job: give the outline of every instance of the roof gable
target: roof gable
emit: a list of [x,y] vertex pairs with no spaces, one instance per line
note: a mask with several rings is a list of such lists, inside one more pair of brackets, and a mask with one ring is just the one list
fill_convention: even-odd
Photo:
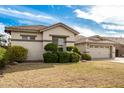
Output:
[[53,25],[52,25],[48,27],[41,30],[40,29],[41,32],[46,31],[50,29],[54,29],[53,28],[61,26],[62,27],[68,30],[77,35],[78,34],[80,33],[70,27],[62,23],[58,23]]

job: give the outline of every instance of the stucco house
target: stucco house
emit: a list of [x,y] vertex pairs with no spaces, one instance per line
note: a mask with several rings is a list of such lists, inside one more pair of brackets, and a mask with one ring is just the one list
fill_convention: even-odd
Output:
[[77,37],[76,42],[75,44],[78,49],[79,49],[81,53],[87,53],[91,55],[93,59],[103,59],[114,58],[115,56],[115,42],[112,41],[104,38],[97,35],[89,37],[79,36]]
[[43,60],[43,58],[42,54],[45,52],[44,47],[47,44],[52,42],[57,44],[58,46],[63,48],[63,49],[67,46],[74,46],[75,40],[75,36],[79,34],[80,33],[76,31],[70,27],[62,23],[58,23],[50,26],[37,25],[31,26],[17,26],[5,27],[5,32],[10,34],[11,36],[11,45],[17,45],[22,46],[28,49],[28,55],[27,60],[30,61],[39,61]]
[[124,38],[122,37],[102,37],[111,41],[114,41],[115,43],[115,49],[116,47],[115,52],[115,56],[118,57],[124,57]]

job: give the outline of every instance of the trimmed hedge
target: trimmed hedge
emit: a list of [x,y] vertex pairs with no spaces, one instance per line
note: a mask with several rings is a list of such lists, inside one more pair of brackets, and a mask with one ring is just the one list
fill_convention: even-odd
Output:
[[81,56],[82,60],[91,60],[93,58],[88,54],[82,54]]
[[69,63],[74,62],[79,62],[80,58],[80,55],[78,54],[80,54],[78,49],[77,48],[73,46],[68,46],[66,49],[70,52],[63,52],[63,48],[61,47],[58,48],[56,44],[50,43],[46,45],[44,49],[47,51],[47,52],[43,54],[44,62],[47,63],[67,63],[71,62]]
[[80,58],[80,55],[76,53],[70,53],[70,62],[79,62]]
[[6,61],[6,49],[0,47],[0,69],[4,68],[6,64],[5,59]]
[[71,51],[75,53],[78,53],[80,56],[81,54],[77,47],[73,46],[68,46],[66,47],[67,51],[71,52]]
[[80,55],[76,53],[60,52],[52,53],[50,52],[45,53],[43,54],[44,62],[47,63],[70,63],[79,62],[80,58]]
[[57,52],[57,48],[58,48],[56,44],[52,43],[48,43],[44,48],[46,51]]
[[78,48],[76,47],[74,47],[73,50],[73,52],[78,53],[80,56],[81,54]]
[[58,62],[61,63],[69,63],[70,61],[70,53],[66,52],[58,52]]
[[7,51],[7,56],[9,61],[12,62],[16,61],[17,62],[24,62],[26,60],[28,51],[27,49],[22,47],[23,46],[12,46],[8,48]]
[[45,64],[46,63],[57,63],[58,61],[58,57],[57,53],[48,53],[50,52],[46,53],[43,54]]
[[70,52],[71,51],[73,50],[74,46],[68,46],[67,45],[66,50]]

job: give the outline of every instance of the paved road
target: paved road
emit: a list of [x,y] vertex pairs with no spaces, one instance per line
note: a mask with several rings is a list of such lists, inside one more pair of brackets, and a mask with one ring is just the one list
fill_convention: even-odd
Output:
[[114,62],[124,63],[124,57],[117,57],[113,60],[111,61]]

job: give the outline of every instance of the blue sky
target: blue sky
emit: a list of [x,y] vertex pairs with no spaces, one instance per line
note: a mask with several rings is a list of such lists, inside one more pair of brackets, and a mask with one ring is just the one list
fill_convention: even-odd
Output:
[[39,5],[16,6],[11,5],[9,6],[0,6],[0,32],[3,32],[5,26],[13,26],[32,25],[51,25],[58,22],[62,22],[68,25],[81,33],[82,35],[87,36],[97,35],[110,36],[116,36],[121,37],[119,36],[124,36],[124,14],[122,11],[124,10],[124,6],[98,6],[84,5],[80,6],[72,5],[74,6],[68,5],[45,5],[37,6]]

